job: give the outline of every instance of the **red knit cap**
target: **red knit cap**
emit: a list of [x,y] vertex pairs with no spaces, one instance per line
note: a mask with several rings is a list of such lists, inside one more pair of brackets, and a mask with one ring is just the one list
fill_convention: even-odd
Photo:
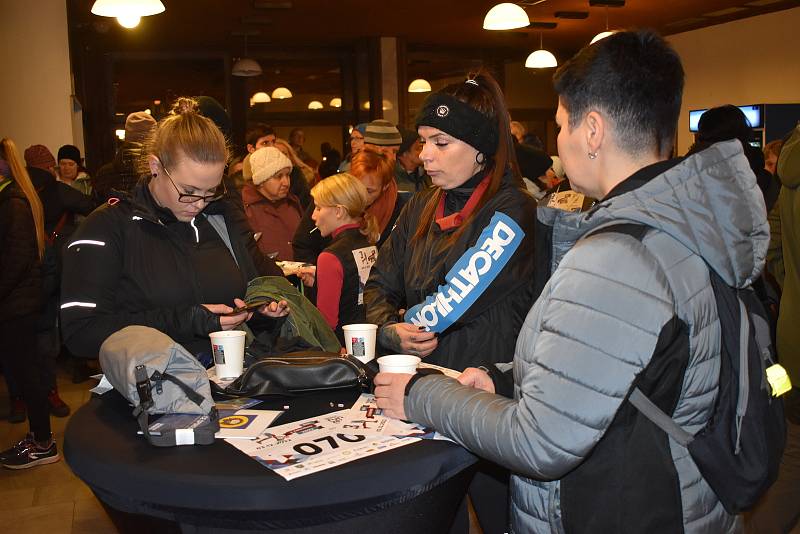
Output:
[[29,146],[24,152],[24,158],[27,166],[38,168],[50,171],[56,166],[55,158],[48,148],[40,144]]

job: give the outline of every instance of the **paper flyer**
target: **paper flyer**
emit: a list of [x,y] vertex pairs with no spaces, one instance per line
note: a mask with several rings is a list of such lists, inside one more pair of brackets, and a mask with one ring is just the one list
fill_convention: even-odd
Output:
[[271,428],[267,430],[254,440],[230,440],[229,443],[285,479],[290,480],[337,466],[352,461],[416,442],[423,438],[433,438],[434,432],[421,426],[392,419],[382,414],[382,410],[378,409],[373,396],[364,394],[348,409]]

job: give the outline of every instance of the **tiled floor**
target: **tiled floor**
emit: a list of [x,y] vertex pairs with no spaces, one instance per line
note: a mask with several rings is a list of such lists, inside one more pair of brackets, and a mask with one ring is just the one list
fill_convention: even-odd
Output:
[[[63,458],[57,463],[16,471],[0,468],[0,532],[11,532],[17,534],[117,534],[116,530],[102,507],[87,486],[74,476]],[[4,380],[0,379],[0,448],[4,449],[24,437],[28,429],[27,422],[19,424],[10,424],[6,419],[8,411],[8,397]],[[58,386],[61,397],[74,410],[88,400],[90,388],[96,383],[92,379],[79,384],[73,384],[67,371],[61,367],[58,374]],[[61,452],[64,429],[69,418],[51,417],[51,424]]]

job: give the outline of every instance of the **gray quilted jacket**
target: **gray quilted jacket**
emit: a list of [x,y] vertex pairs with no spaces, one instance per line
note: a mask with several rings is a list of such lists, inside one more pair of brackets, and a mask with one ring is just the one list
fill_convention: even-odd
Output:
[[[602,202],[588,213],[570,213],[539,209],[538,219],[553,226],[552,276],[525,320],[518,338],[513,365],[515,389],[514,400],[459,385],[455,380],[433,375],[417,381],[405,401],[406,415],[413,421],[428,423],[477,454],[512,470],[512,531],[517,532],[566,532],[562,506],[562,481],[589,457],[622,406],[636,376],[651,362],[664,326],[676,318],[687,327],[689,362],[672,417],[689,432],[696,432],[707,422],[718,388],[720,331],[707,268],[714,269],[728,285],[747,286],[762,271],[769,239],[764,202],[738,140],[718,144],[683,160],[635,190]],[[685,532],[737,532],[740,521],[726,513],[684,448],[664,435],[666,455],[671,458],[678,481],[675,510],[668,510]],[[586,234],[605,226],[629,222],[651,227],[642,241],[621,233]],[[621,514],[642,514],[646,510],[620,510]],[[597,487],[592,491],[609,492],[613,488]],[[635,481],[645,491],[648,480]]]

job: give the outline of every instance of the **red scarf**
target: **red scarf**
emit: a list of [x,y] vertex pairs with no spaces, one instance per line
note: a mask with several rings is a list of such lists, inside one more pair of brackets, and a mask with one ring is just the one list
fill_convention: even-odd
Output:
[[484,192],[488,188],[490,181],[490,177],[486,176],[477,186],[470,196],[467,202],[461,210],[445,217],[444,216],[445,199],[446,191],[441,195],[435,214],[435,221],[439,226],[442,231],[448,231],[458,227],[469,217],[476,207],[480,200]]

